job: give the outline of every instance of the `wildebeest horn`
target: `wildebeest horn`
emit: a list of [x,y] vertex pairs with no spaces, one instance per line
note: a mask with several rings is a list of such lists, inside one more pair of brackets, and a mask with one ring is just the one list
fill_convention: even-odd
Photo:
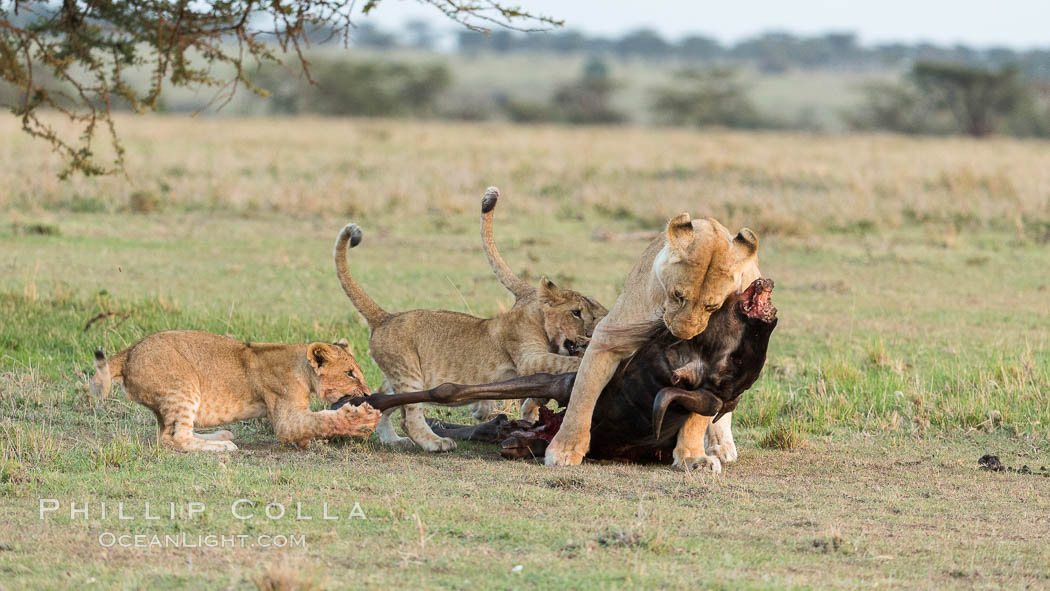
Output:
[[665,414],[670,405],[675,403],[692,412],[705,416],[714,416],[722,409],[722,401],[713,394],[705,390],[690,391],[672,387],[664,387],[657,395],[653,404],[653,431],[655,439],[659,440]]

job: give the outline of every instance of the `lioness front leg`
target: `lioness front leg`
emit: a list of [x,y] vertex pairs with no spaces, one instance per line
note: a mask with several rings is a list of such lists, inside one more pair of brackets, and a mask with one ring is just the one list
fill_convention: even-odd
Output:
[[710,424],[713,417],[696,414],[691,414],[679,432],[676,446],[673,452],[673,467],[680,470],[689,471],[698,469],[718,474],[722,472],[721,463],[718,457],[705,455],[704,442],[705,432]]
[[580,465],[589,448],[592,414],[599,395],[614,374],[622,355],[609,351],[601,351],[591,345],[585,353],[578,370],[562,425],[545,452],[545,464],[549,466],[559,466]]
[[717,422],[712,422],[707,429],[705,437],[705,450],[707,455],[717,457],[723,464],[736,461],[738,456],[731,430],[732,413],[728,413]]

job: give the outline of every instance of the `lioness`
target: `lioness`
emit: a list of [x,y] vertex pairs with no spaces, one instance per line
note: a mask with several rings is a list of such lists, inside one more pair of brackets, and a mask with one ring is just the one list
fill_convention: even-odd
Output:
[[[514,307],[528,306],[537,294],[537,290],[514,273],[506,263],[496,247],[493,230],[493,222],[494,212],[500,196],[499,188],[489,187],[486,191],[482,200],[481,234],[484,251],[494,273],[502,285],[516,297]],[[608,314],[608,310],[594,299],[573,292],[578,298],[579,308],[572,313],[582,320],[585,336],[590,337],[599,321]],[[528,398],[521,403],[521,411],[522,419],[534,422],[539,418],[539,407],[547,402],[546,400]],[[473,415],[480,419],[488,417],[494,404],[492,401],[480,401]]]
[[[580,365],[562,427],[545,452],[546,465],[578,465],[588,451],[592,414],[597,397],[613,375],[620,361],[635,352],[637,346],[616,337],[634,327],[660,319],[674,337],[685,340],[693,338],[706,328],[710,315],[721,307],[730,294],[759,277],[757,262],[758,238],[751,230],[744,228],[734,237],[715,219],[692,220],[686,212],[671,219],[662,235],[653,240],[627,278],[624,289],[609,314],[598,324]],[[714,470],[714,462],[705,455],[704,436],[711,418],[693,414],[680,431],[673,455],[675,467],[687,470],[702,466]]]
[[298,344],[245,343],[226,337],[200,331],[168,331],[151,335],[108,359],[102,351],[95,352],[97,372],[91,383],[96,396],[107,397],[114,379],[122,379],[129,398],[152,410],[158,422],[158,443],[180,450],[224,451],[237,449],[231,432],[224,430],[209,434],[195,433],[194,428],[211,427],[235,421],[268,416],[279,440],[305,447],[311,439],[343,435],[365,437],[375,428],[381,413],[367,404],[317,412],[309,412],[309,394],[314,392],[330,403],[345,395],[370,393],[362,371],[351,354],[347,342]]
[[[370,354],[387,378],[380,391],[387,393],[422,390],[445,382],[468,383],[488,383],[536,373],[562,373],[577,370],[581,359],[569,356],[586,339],[578,293],[558,288],[543,276],[535,295],[526,304],[487,320],[458,312],[434,310],[415,310],[392,314],[383,310],[352,278],[347,263],[347,247],[356,247],[363,238],[358,225],[348,224],[338,235],[334,254],[337,273],[344,291],[371,328]],[[405,427],[411,441],[428,451],[449,451],[456,447],[454,440],[435,435],[427,424],[420,404],[405,406]],[[387,411],[375,431],[385,445],[404,446],[408,441],[395,433]]]

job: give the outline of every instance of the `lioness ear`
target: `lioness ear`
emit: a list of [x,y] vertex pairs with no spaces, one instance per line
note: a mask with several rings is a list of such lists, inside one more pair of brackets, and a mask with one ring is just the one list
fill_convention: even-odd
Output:
[[307,355],[308,361],[315,370],[319,369],[333,358],[333,352],[328,344],[322,343],[313,343],[308,346]]
[[694,233],[690,215],[687,213],[682,213],[669,220],[666,230],[666,234],[668,242],[674,249],[680,252],[685,252],[694,239]]
[[757,253],[759,243],[757,235],[748,228],[742,228],[733,240],[733,245],[740,254],[742,259],[748,259],[754,257]]
[[558,289],[556,285],[545,276],[542,276],[540,280],[539,289],[538,293],[541,301],[545,303],[551,303],[556,299],[557,295],[556,293]]

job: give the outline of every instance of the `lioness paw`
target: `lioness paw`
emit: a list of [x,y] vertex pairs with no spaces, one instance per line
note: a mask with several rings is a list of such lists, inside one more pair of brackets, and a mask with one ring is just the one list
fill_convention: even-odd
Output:
[[730,421],[732,416],[727,416],[718,423],[712,423],[709,427],[705,435],[705,451],[706,455],[718,457],[722,463],[732,462],[737,460],[738,454],[732,434]]
[[546,466],[575,466],[581,464],[586,454],[587,447],[589,446],[589,440],[580,443],[576,442],[571,442],[567,445],[559,441],[557,434],[546,450],[544,461]]
[[722,471],[721,461],[716,457],[712,456],[700,456],[696,457],[688,456],[675,459],[671,467],[678,470],[688,472],[698,470],[715,474],[720,474]]
[[738,458],[738,454],[734,443],[731,439],[730,441],[706,449],[705,451],[707,455],[716,457],[723,463],[730,463],[736,461]]

